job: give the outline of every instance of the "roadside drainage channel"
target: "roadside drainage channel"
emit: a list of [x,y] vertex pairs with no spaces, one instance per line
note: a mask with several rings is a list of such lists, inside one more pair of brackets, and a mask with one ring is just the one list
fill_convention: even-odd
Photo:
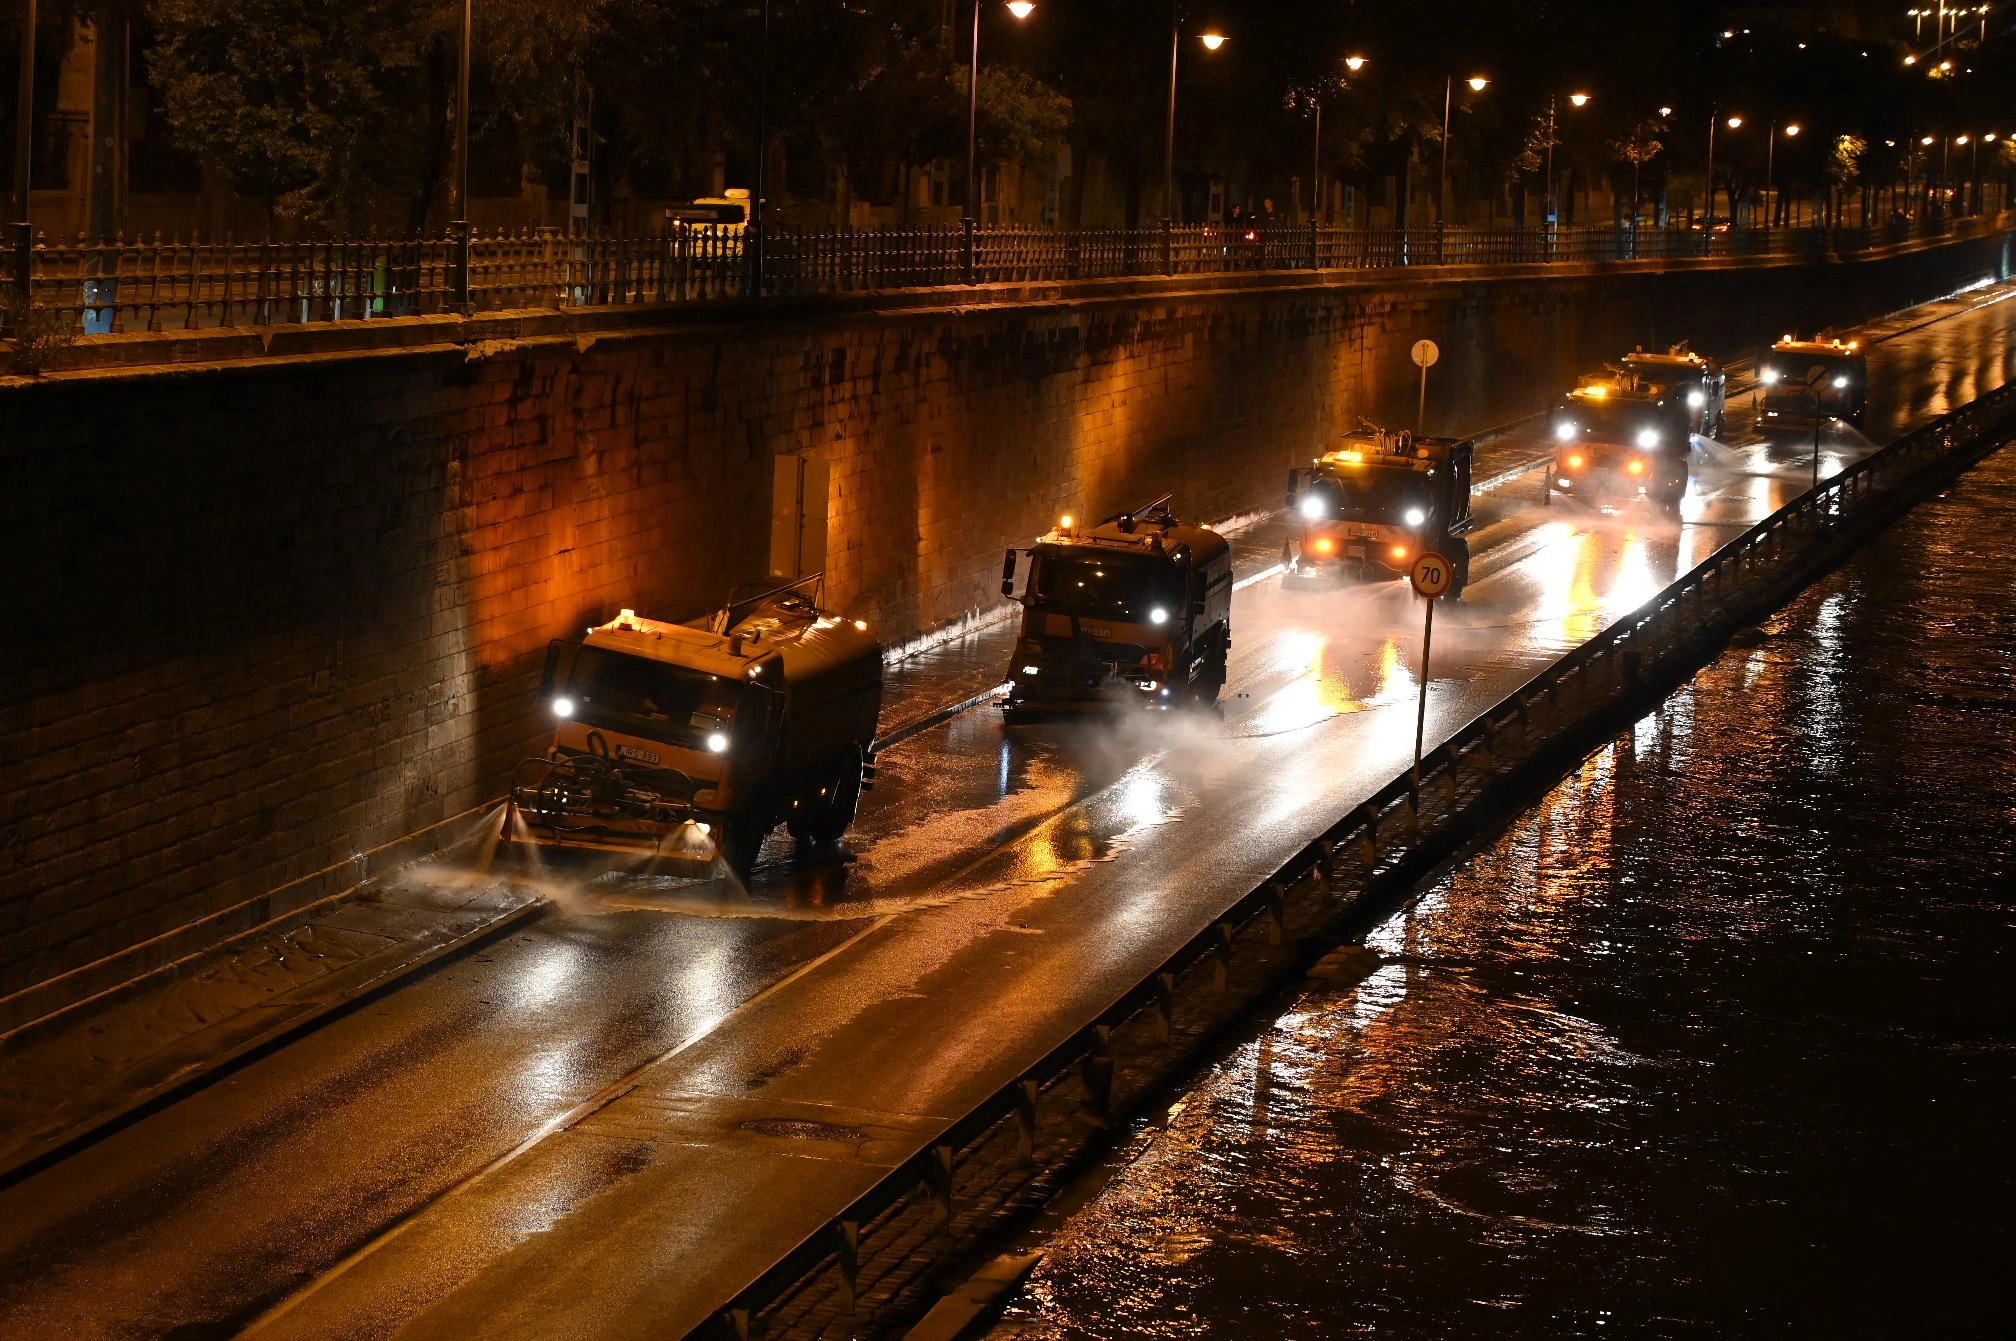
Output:
[[1225,910],[1217,920],[1040,1061],[947,1128],[729,1299],[692,1338],[818,1338],[889,1332],[928,1309],[942,1290],[964,1278],[1059,1186],[1110,1145],[1116,1126],[1167,1089],[1215,1038],[1237,1027],[1250,1008],[1333,945],[1405,901],[1420,880],[1498,830],[1593,747],[1664,698],[1740,629],[1776,609],[1879,529],[1934,493],[2016,428],[2016,386],[2003,388],[1897,441],[1809,491],[1721,548],[1634,613],[1564,657],[1424,756],[1419,770],[1393,779]]

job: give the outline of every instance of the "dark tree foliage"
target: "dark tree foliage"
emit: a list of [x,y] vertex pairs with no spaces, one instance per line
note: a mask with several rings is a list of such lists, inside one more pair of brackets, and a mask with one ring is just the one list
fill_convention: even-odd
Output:
[[[1173,27],[1179,59],[1174,160],[1180,198],[1193,214],[1204,186],[1221,181],[1235,201],[1308,199],[1312,168],[1391,203],[1434,189],[1449,98],[1449,179],[1457,199],[1518,202],[1543,192],[1548,151],[1565,194],[1595,181],[1657,197],[1675,174],[1699,182],[1714,117],[1716,186],[1739,200],[1762,184],[1768,150],[1781,188],[1836,193],[1917,169],[1922,136],[2016,132],[2016,32],[1998,31],[1951,74],[1929,79],[1896,43],[1728,25],[1715,5],[1624,6],[1602,0],[1041,0],[1026,21],[1011,19],[1002,0],[981,0],[980,162],[996,164],[1068,146],[1074,166],[1100,161],[1138,218],[1159,203]],[[179,143],[301,225],[411,227],[442,212],[461,0],[140,0],[158,37],[144,61]],[[761,0],[477,0],[472,125],[486,190],[509,194],[521,169],[563,188],[576,118],[588,114],[600,197],[700,194],[718,180],[753,186],[759,91],[766,66]],[[963,160],[973,0],[771,0],[767,102],[770,143],[803,195],[842,169],[855,197],[891,201],[914,166]],[[78,0],[44,0],[47,98]],[[19,0],[0,0],[0,63],[9,58]],[[1208,26],[1229,40],[1211,53],[1195,39]],[[1799,137],[1770,133],[1796,121]]]

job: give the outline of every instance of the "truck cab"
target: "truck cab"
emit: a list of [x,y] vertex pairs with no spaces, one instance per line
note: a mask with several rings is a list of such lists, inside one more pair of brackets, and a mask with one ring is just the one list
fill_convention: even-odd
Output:
[[1404,430],[1387,430],[1363,419],[1332,451],[1289,473],[1286,502],[1301,524],[1299,553],[1289,553],[1284,542],[1285,588],[1309,590],[1356,577],[1387,579],[1404,575],[1422,552],[1438,552],[1450,560],[1456,572],[1450,595],[1459,595],[1468,578],[1468,542],[1463,537],[1474,527],[1470,499],[1474,445],[1470,440],[1418,437]]
[[1829,418],[1840,419],[1859,427],[1865,422],[1868,376],[1866,357],[1858,342],[1827,339],[1800,340],[1788,334],[1775,343],[1758,365],[1758,379],[1763,392],[1759,409],[1758,428],[1763,431],[1807,431]]
[[730,603],[703,621],[672,623],[641,617],[628,608],[578,639],[550,644],[541,697],[555,730],[547,755],[522,762],[515,772],[501,839],[508,845],[663,857],[708,866],[718,858],[739,875],[748,871],[764,838],[780,822],[805,843],[835,842],[852,822],[868,776],[881,695],[881,647],[864,622],[818,608],[816,577]]
[[1688,408],[1691,431],[1713,439],[1720,436],[1725,424],[1726,374],[1718,362],[1692,351],[1685,341],[1671,346],[1663,353],[1648,352],[1640,348],[1625,356],[1622,366],[1641,380],[1683,400]]
[[1557,451],[1548,473],[1548,495],[1579,499],[1595,505],[1620,506],[1642,497],[1669,511],[1676,510],[1687,488],[1690,466],[1690,407],[1682,396],[1627,369],[1613,368],[1585,376],[1557,405],[1549,424]]
[[[1226,680],[1233,576],[1229,544],[1216,531],[1175,518],[1166,497],[1087,527],[1066,516],[1030,548],[1022,595],[1022,629],[1008,671],[1004,711],[1011,721],[1037,714],[1115,704],[1161,709],[1214,702]],[[1010,549],[1003,560],[1002,595],[1013,595],[1019,551]]]

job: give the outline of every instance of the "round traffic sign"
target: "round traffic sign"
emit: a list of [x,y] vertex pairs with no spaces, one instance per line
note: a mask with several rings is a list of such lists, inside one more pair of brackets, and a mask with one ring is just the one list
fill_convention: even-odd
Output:
[[1414,561],[1409,574],[1410,581],[1416,593],[1430,599],[1438,598],[1447,593],[1452,585],[1454,575],[1453,566],[1447,558],[1436,552],[1424,552]]
[[1439,348],[1433,340],[1421,339],[1414,343],[1411,350],[1412,361],[1418,366],[1425,369],[1435,364],[1439,357]]

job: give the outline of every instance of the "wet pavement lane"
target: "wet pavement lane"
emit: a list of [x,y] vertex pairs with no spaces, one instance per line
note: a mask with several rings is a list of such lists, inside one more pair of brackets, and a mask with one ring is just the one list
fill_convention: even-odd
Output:
[[[848,864],[795,868],[773,845],[751,892],[636,881],[581,891],[562,916],[418,982],[2,1197],[0,1328],[50,1319],[83,1296],[100,1301],[79,1334],[133,1335],[245,1316],[663,1051],[691,1045],[604,1110],[433,1213],[289,1317],[288,1328],[386,1331],[438,1298],[441,1332],[465,1305],[491,1326],[559,1316],[582,1302],[563,1261],[599,1263],[612,1310],[633,1302],[641,1261],[578,1212],[557,1231],[527,1207],[608,1208],[607,1189],[752,1177],[784,1157],[724,1118],[733,1103],[853,1104],[855,1132],[886,1124],[892,1149],[909,1119],[950,1112],[1112,983],[1160,960],[1232,886],[1242,891],[1312,831],[1404,766],[1410,747],[1418,613],[1396,583],[1310,599],[1262,582],[1239,597],[1232,681],[1221,722],[1005,731],[991,710],[973,712],[889,752]],[[1431,742],[1563,650],[1630,608],[1804,480],[1741,473],[1804,466],[1796,447],[1738,452],[1727,472],[1705,471],[1689,525],[1550,513],[1439,627]],[[1871,354],[1903,393],[1874,399],[1886,427],[1922,420],[1972,348],[1981,385],[2011,373],[2006,307],[1956,319]],[[791,1206],[753,1209],[705,1196],[647,1227],[694,1270],[793,1223]],[[863,1137],[820,1172],[856,1180]],[[1936,363],[1932,383],[1913,381],[1914,340]],[[835,950],[835,959],[751,1002],[768,985]]]

